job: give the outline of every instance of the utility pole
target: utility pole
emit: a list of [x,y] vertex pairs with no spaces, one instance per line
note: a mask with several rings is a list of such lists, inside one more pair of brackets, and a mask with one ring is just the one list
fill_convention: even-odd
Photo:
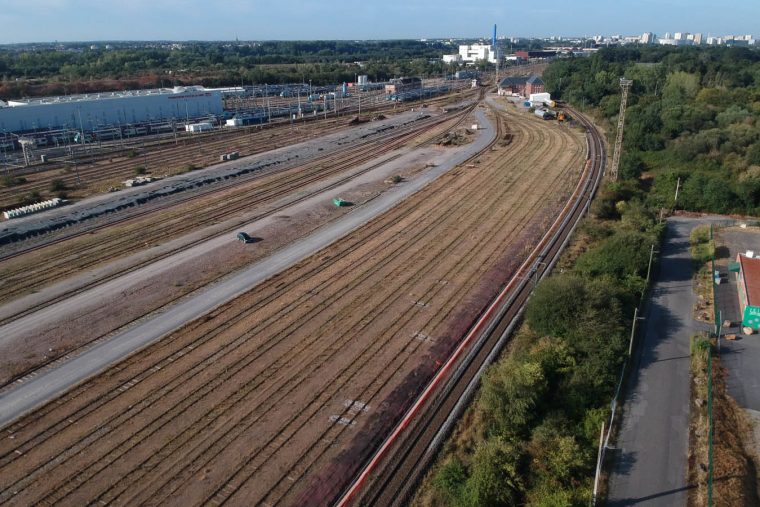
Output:
[[677,204],[677,200],[680,188],[681,179],[682,178],[678,177],[676,191],[675,190],[674,204]]
[[611,177],[613,181],[617,181],[618,177],[618,171],[622,148],[624,125],[628,94],[633,81],[622,77],[620,80],[621,91],[622,89],[617,134],[616,141],[611,169]]

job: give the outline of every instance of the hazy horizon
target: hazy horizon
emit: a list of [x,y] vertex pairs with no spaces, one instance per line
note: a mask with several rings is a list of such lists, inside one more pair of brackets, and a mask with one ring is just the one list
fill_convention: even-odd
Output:
[[500,36],[519,37],[582,36],[621,34],[630,35],[653,32],[661,36],[668,32],[689,32],[720,36],[728,34],[754,34],[760,14],[760,3],[755,0],[737,0],[729,7],[717,7],[705,0],[641,0],[634,5],[590,0],[568,6],[567,2],[547,0],[537,7],[520,7],[477,0],[466,5],[448,0],[407,2],[388,0],[384,3],[326,4],[297,0],[288,3],[286,13],[270,4],[241,0],[229,0],[215,5],[197,0],[164,0],[157,2],[133,0],[117,7],[90,0],[4,0],[0,6],[0,44],[67,42],[192,41],[343,40],[437,39],[490,37],[493,24],[498,24]]

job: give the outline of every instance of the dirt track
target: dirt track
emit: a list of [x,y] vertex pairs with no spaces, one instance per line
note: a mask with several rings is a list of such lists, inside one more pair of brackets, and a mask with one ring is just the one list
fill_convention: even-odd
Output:
[[[160,504],[229,503],[235,505],[294,503],[297,497],[317,505],[331,498],[375,442],[409,403],[489,299],[545,229],[571,191],[584,163],[581,135],[529,116],[508,114],[511,137],[472,166],[453,170],[411,199],[332,246],[183,329],[12,426],[0,442],[0,500],[22,505],[42,501],[79,505],[94,501]],[[308,497],[298,497],[302,487],[312,492]]]

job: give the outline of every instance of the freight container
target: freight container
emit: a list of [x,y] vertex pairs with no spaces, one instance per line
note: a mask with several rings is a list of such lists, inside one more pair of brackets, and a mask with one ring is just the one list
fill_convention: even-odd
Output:
[[534,94],[530,94],[528,99],[532,102],[538,102],[542,103],[548,101],[552,100],[551,99],[550,93],[538,93]]
[[201,123],[193,124],[189,124],[185,125],[186,132],[196,133],[199,132],[205,132],[213,130],[213,125],[208,122],[203,122]]

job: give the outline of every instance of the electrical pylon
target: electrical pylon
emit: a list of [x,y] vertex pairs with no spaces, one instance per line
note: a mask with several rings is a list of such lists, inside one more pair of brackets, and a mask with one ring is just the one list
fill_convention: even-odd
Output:
[[633,80],[622,78],[620,80],[620,85],[622,90],[617,132],[612,164],[610,172],[610,176],[613,181],[617,181],[619,165],[622,149],[625,114],[627,105],[627,101],[629,90],[633,83]]

